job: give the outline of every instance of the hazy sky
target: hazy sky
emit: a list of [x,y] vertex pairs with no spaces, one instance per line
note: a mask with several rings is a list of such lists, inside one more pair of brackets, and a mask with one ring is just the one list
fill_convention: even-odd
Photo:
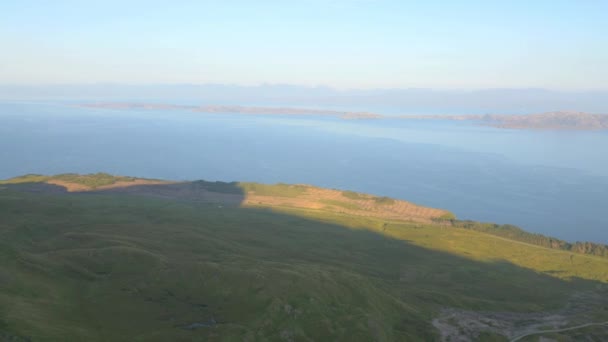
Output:
[[232,83],[239,84],[284,83],[307,85],[326,85],[343,88],[399,87],[465,88],[504,87],[538,87],[575,90],[608,89],[608,0],[576,0],[424,1],[324,0],[178,1],[120,1],[17,0],[0,2],[0,84],[90,83],[105,82],[128,83]]

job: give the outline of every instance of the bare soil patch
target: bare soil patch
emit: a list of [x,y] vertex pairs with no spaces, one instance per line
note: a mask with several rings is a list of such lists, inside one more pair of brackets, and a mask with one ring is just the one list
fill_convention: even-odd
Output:
[[408,220],[420,222],[430,222],[433,218],[438,218],[448,213],[444,210],[419,206],[406,201],[396,200],[389,204],[378,204],[375,196],[362,196],[362,198],[352,199],[344,196],[342,191],[309,186],[304,194],[296,197],[284,197],[260,196],[253,193],[248,193],[245,198],[244,205],[271,206],[287,206],[296,208],[313,209],[325,209],[330,211],[365,217],[377,217],[398,220]]
[[559,310],[548,312],[522,313],[512,312],[480,312],[448,308],[442,310],[439,317],[435,318],[431,323],[439,330],[442,341],[462,342],[476,340],[484,332],[492,333],[504,336],[512,340],[528,334],[540,334],[544,331],[550,331],[567,330],[568,327],[587,324],[593,321],[592,313],[594,308],[608,304],[608,298],[605,293],[589,292],[581,292],[572,296],[565,307]]

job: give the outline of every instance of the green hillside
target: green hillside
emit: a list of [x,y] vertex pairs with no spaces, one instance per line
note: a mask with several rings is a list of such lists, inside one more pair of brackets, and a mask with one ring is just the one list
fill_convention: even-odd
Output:
[[[608,259],[528,244],[474,229],[458,228],[444,222],[428,223],[356,216],[330,211],[279,206],[260,207],[156,197],[112,192],[69,193],[27,188],[30,183],[12,181],[0,186],[0,340],[21,341],[246,341],[439,341],[442,335],[433,323],[446,309],[486,313],[504,312],[525,317],[510,332],[523,331],[529,312],[544,317],[557,310],[567,310],[569,325],[608,320]],[[244,191],[236,182],[216,186],[219,194],[245,196],[247,191],[259,190],[270,196],[281,196],[280,189],[287,189],[289,196],[299,196],[301,188],[248,184]],[[462,333],[483,340],[507,340],[504,334],[482,330]],[[604,327],[588,329],[593,336],[608,336]],[[44,182],[44,176],[37,176],[29,182]],[[572,331],[556,337],[576,336]]]

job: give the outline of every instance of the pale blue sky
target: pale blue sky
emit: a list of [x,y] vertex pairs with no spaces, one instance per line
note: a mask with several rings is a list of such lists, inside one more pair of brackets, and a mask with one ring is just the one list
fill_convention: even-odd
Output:
[[449,88],[516,88],[537,87],[574,90],[608,89],[608,0],[449,1],[314,0],[236,1],[127,1],[9,0],[0,2],[0,84],[98,83],[103,82],[139,84],[158,83],[224,83],[241,84],[282,83],[306,85],[326,85],[342,88],[410,87]]

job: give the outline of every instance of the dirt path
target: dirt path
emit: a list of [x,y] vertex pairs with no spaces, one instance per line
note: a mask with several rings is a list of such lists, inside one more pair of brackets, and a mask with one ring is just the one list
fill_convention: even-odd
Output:
[[510,342],[515,342],[520,340],[528,336],[537,335],[537,334],[554,333],[562,332],[580,329],[591,326],[608,326],[608,321],[600,323],[589,323],[577,326],[566,328],[561,329],[541,330],[536,332],[532,332],[521,335],[510,340]]

